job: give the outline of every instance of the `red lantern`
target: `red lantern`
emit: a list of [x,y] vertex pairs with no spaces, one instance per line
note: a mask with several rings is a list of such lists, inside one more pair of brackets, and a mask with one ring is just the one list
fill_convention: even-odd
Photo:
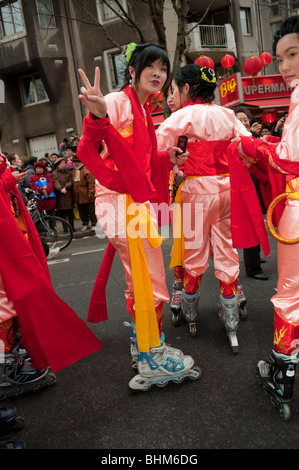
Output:
[[194,62],[194,64],[198,65],[200,67],[204,67],[214,69],[215,65],[213,60],[209,57],[205,56],[199,56]]
[[262,62],[260,58],[255,56],[251,56],[244,61],[243,68],[245,73],[249,75],[252,75],[253,81],[254,84],[254,79],[257,73],[261,71],[263,66]]
[[266,124],[272,124],[276,119],[276,114],[275,110],[271,109],[263,112],[261,118],[262,122]]
[[223,68],[228,70],[228,71],[232,68],[235,63],[235,59],[232,55],[226,54],[221,60],[221,64],[223,67]]
[[259,58],[261,59],[263,66],[267,67],[271,62],[272,60],[272,56],[271,54],[267,52],[262,52],[264,53],[260,54]]

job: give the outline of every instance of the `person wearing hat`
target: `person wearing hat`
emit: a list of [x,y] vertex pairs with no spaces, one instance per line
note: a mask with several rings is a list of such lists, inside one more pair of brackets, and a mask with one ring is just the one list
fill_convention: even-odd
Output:
[[53,180],[51,175],[46,169],[46,165],[42,160],[38,160],[38,161],[34,163],[35,172],[30,178],[30,186],[32,190],[36,191],[40,194],[41,198],[41,203],[39,207],[40,212],[44,210],[50,215],[54,212],[56,205],[56,196],[54,192]]
[[82,221],[83,226],[81,231],[85,231],[88,230],[89,220],[91,221],[91,230],[95,232],[95,228],[97,221],[95,213],[95,178],[87,168],[80,160],[75,154],[73,157],[73,161],[75,168],[72,173],[73,189],[74,203],[76,203],[78,207],[80,217]]
[[67,169],[66,159],[61,157],[62,158],[58,158],[54,166],[54,170],[52,173],[54,188],[56,195],[56,209],[58,210],[59,216],[63,218],[69,222],[74,231],[74,222],[73,207],[74,205],[72,188],[73,184],[72,179],[72,171]]

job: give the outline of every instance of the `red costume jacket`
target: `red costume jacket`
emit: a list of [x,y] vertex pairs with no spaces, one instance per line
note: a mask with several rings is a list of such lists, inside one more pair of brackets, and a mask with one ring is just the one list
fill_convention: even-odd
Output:
[[[8,300],[13,301],[15,306],[21,333],[22,343],[32,359],[33,366],[37,369],[42,369],[50,366],[55,372],[100,349],[102,345],[86,325],[69,306],[57,296],[52,286],[44,251],[34,224],[16,187],[16,181],[10,172],[6,170],[6,160],[5,157],[0,166],[0,272]],[[22,233],[11,210],[11,194],[15,195],[28,235],[28,240]]]

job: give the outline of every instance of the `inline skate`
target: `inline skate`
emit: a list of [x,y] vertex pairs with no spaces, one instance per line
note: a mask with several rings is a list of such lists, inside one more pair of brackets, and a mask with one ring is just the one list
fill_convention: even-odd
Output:
[[285,421],[289,420],[291,416],[291,412],[289,404],[293,394],[293,390],[296,368],[298,361],[298,350],[290,356],[282,353],[277,352],[273,349],[268,361],[260,361],[258,362],[256,375],[258,382],[269,397],[273,406],[278,409],[281,418]]
[[23,428],[25,424],[24,419],[16,414],[16,408],[12,406],[2,406],[4,407],[0,407],[0,437],[1,437],[7,434],[24,429]]
[[192,380],[200,379],[201,374],[201,368],[194,366],[194,361],[192,357],[184,355],[180,356],[172,356],[169,354],[169,350],[163,342],[159,347],[151,348],[149,353],[138,353],[138,374],[129,382],[129,386],[132,390],[139,391],[148,391],[152,385],[156,385],[159,387],[164,387],[171,381],[175,383],[181,383],[187,376]]
[[[136,333],[136,325],[132,322],[131,324],[127,322],[123,322],[125,326],[131,327],[130,344],[130,352],[132,357],[131,361],[131,365],[134,370],[138,370],[138,351]],[[178,357],[178,358],[183,356],[183,352],[181,350],[174,348],[169,345],[165,343],[165,336],[163,332],[162,333],[160,338],[161,344],[164,344],[167,350],[170,357]]]
[[34,391],[47,385],[51,385],[56,383],[56,376],[53,372],[49,372],[49,368],[41,370],[36,370],[31,366],[30,359],[26,358],[26,355],[20,355],[17,347],[8,354],[1,355],[0,369],[2,369],[0,377],[0,401],[12,396],[16,396],[29,391]]
[[195,322],[198,312],[198,306],[199,302],[200,294],[199,290],[194,293],[190,294],[183,290],[182,293],[182,302],[181,317],[188,323],[191,335],[195,337],[197,331],[196,326],[196,322]]
[[182,293],[183,289],[183,281],[175,280],[174,280],[172,288],[172,292],[170,304],[170,308],[173,313],[172,314],[172,322],[175,327],[178,323],[181,315]]
[[225,296],[220,295],[220,303],[219,318],[223,321],[230,345],[233,353],[236,354],[239,352],[239,347],[237,335],[236,333],[237,331],[239,319],[239,314],[238,297],[236,296],[229,298],[223,297]]

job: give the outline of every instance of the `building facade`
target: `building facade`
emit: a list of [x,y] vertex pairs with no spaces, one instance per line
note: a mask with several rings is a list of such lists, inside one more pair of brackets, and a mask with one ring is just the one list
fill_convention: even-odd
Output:
[[[146,41],[158,43],[157,34],[154,27],[149,6],[136,0],[16,0],[0,1],[0,108],[4,131],[1,148],[5,152],[38,157],[47,152],[56,152],[60,142],[73,131],[80,135],[85,112],[78,99],[80,84],[78,68],[83,68],[92,80],[96,65],[101,68],[101,89],[104,94],[120,88],[125,63],[120,48],[133,41],[138,42],[135,30],[131,27],[130,18],[139,27]],[[213,0],[189,0],[188,33],[185,38],[184,64],[193,62],[200,55],[207,55],[214,60],[218,80],[224,79],[225,72],[221,65],[221,58],[226,54],[232,54],[236,60],[234,71],[243,74],[243,63],[246,58],[264,51],[271,52],[272,36],[283,20],[291,14],[296,14],[299,7],[299,0]],[[169,57],[173,58],[176,49],[177,17],[169,0],[165,0],[164,19]],[[268,67],[267,74],[278,73],[274,60]]]

